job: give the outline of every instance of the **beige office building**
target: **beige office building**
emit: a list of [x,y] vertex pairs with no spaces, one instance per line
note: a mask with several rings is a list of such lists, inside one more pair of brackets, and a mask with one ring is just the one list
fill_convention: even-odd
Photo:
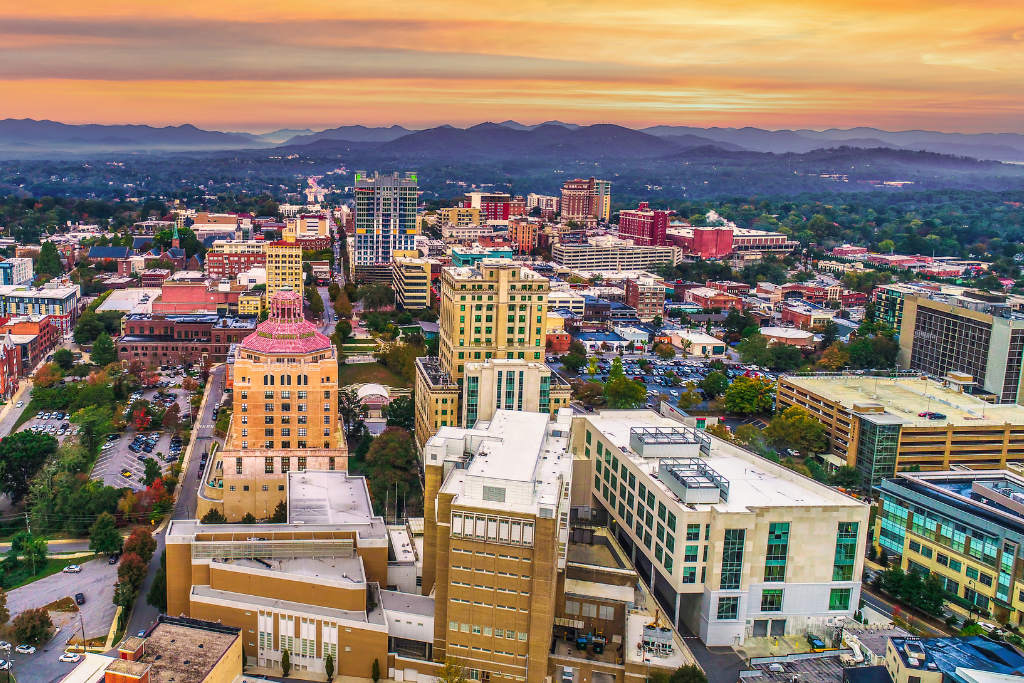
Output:
[[285,290],[271,296],[269,319],[241,342],[233,368],[233,411],[227,442],[205,474],[199,497],[199,516],[216,507],[232,522],[250,512],[258,519],[267,519],[285,496],[285,481],[289,472],[308,470],[347,470],[347,449],[337,412],[337,358],[335,346],[302,316],[302,299],[298,293]]
[[489,359],[482,362],[467,363],[465,367],[465,394],[460,406],[461,416],[459,423],[471,429],[478,421],[489,421],[498,410],[508,410],[546,413],[555,416],[561,408],[568,407],[571,399],[571,386],[544,363],[517,359]]
[[443,426],[424,446],[425,500],[423,593],[433,592],[435,601],[433,652],[438,662],[446,656],[458,657],[469,670],[471,681],[507,679],[542,682],[549,675],[548,658],[558,596],[559,574],[565,572],[573,459],[564,452],[573,414],[567,408],[553,419],[547,414],[499,410],[488,423],[478,423],[474,430]]
[[869,507],[856,499],[654,411],[605,410],[573,419],[570,447],[574,460],[573,508],[576,515],[584,518],[596,508],[606,509],[614,535],[663,609],[668,621],[686,625],[709,646],[742,644],[748,636],[825,634],[830,626],[852,616],[858,606],[864,549],[868,534]]
[[463,227],[473,225],[480,225],[480,208],[475,208],[452,207],[450,208],[441,208],[437,212],[443,225],[449,225]]
[[443,269],[441,281],[439,357],[417,359],[416,418],[416,434],[419,447],[441,426],[461,426],[461,400],[467,363],[498,359],[515,359],[542,363],[547,326],[547,297],[549,293],[549,280],[505,258],[484,258],[474,267],[452,267]]
[[298,292],[303,292],[302,247],[292,239],[291,241],[284,240],[265,244],[267,278],[266,290],[268,297],[285,288]]
[[628,271],[649,270],[658,265],[669,263],[675,265],[682,261],[682,250],[674,246],[644,246],[634,245],[632,240],[625,240],[610,236],[589,238],[589,244],[557,244],[552,247],[552,261],[572,270],[585,271]]
[[401,309],[421,309],[429,307],[431,276],[431,262],[427,259],[419,257],[419,251],[395,251],[393,255],[393,281],[392,285],[395,292],[396,305]]

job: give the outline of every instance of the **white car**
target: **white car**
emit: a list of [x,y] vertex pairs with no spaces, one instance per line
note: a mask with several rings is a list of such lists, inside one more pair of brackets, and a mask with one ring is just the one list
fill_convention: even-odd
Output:
[[11,667],[11,662],[7,660],[3,659],[0,659],[0,670],[9,670]]
[[16,405],[17,408],[21,408],[24,406],[24,402],[23,401],[19,401]]
[[61,654],[59,658],[59,662],[64,662],[75,663],[81,660],[81,654],[73,653],[66,652]]
[[63,568],[62,573],[80,573],[82,569],[80,565],[68,565],[67,567]]
[[29,645],[23,645],[16,646],[15,651],[20,654],[34,654],[36,651],[36,647]]

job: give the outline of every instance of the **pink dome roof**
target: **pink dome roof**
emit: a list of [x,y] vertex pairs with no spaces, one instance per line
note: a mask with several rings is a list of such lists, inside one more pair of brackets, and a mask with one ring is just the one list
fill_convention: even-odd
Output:
[[256,331],[245,338],[241,345],[243,349],[262,353],[281,354],[304,354],[329,349],[332,344],[329,338],[319,332],[313,324],[302,317],[302,296],[294,291],[281,290],[273,295],[270,302],[270,315],[268,320],[258,325]]

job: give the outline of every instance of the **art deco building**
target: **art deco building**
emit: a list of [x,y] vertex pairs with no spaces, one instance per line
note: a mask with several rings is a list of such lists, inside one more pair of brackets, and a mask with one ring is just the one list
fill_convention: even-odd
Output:
[[269,319],[241,342],[233,368],[233,414],[225,448],[217,457],[221,470],[215,466],[208,471],[200,495],[199,513],[216,506],[232,522],[250,512],[258,519],[269,517],[278,503],[286,498],[285,481],[290,471],[317,470],[347,470],[347,449],[337,414],[337,352],[330,340],[302,317],[302,295],[286,289],[271,296]]

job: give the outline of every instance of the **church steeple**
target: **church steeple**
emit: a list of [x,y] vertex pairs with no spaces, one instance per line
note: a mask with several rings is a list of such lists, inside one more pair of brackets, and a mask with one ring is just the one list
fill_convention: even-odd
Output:
[[172,248],[180,248],[180,244],[178,228],[176,222],[173,228],[172,239]]

